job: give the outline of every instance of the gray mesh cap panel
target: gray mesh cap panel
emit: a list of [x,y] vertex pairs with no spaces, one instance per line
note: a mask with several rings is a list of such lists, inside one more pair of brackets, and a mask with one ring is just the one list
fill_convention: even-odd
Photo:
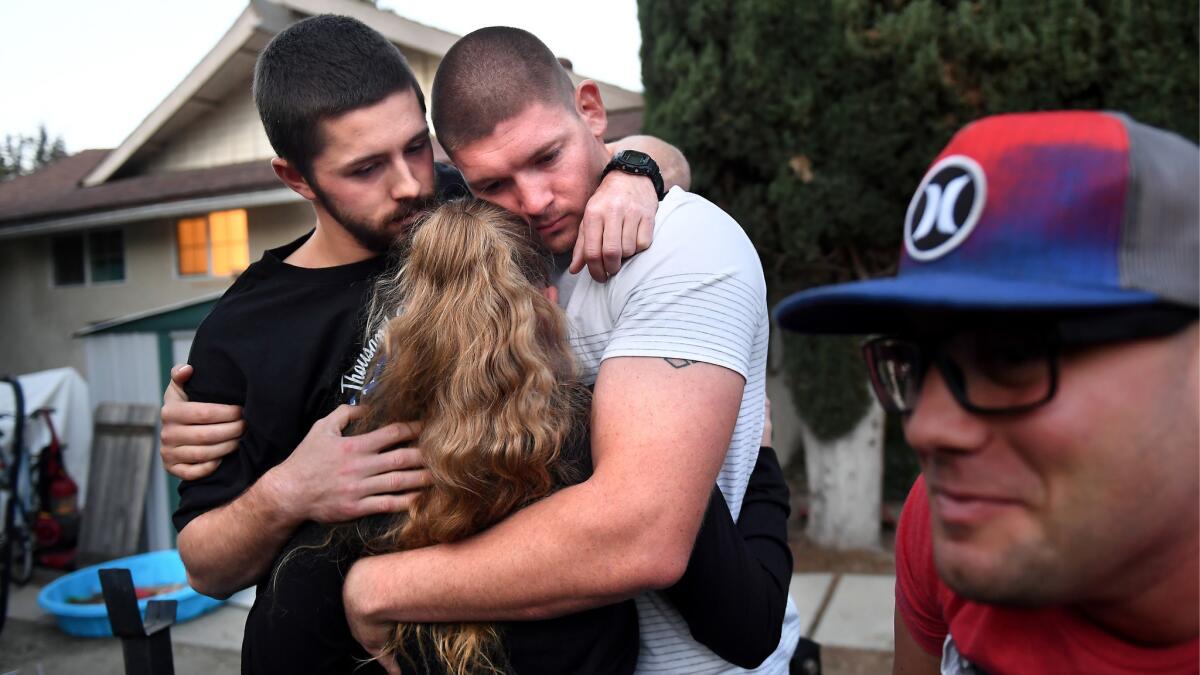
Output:
[[1195,307],[1200,305],[1200,148],[1180,136],[1136,122],[1124,115],[1117,115],[1126,127],[1130,144],[1131,175],[1120,254],[1120,282],[1122,286],[1152,292],[1166,300]]

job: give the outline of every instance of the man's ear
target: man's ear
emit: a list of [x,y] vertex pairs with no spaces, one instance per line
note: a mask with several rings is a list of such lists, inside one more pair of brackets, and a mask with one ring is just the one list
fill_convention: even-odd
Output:
[[584,80],[576,87],[574,95],[576,110],[593,135],[602,142],[607,128],[607,116],[597,84],[591,80]]
[[277,157],[271,160],[272,168],[279,179],[288,187],[308,201],[316,201],[316,195],[307,180],[297,168],[285,159]]

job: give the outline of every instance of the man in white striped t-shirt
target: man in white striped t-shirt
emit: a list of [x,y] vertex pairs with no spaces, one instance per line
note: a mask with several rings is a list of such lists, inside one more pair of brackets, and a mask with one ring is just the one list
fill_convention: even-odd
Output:
[[[758,456],[765,400],[765,365],[769,326],[765,304],[765,284],[756,251],[738,224],[707,200],[674,187],[662,200],[655,221],[653,246],[629,260],[620,273],[602,285],[587,275],[566,275],[558,282],[559,301],[567,313],[574,350],[587,384],[597,384],[595,406],[605,405],[601,379],[615,366],[651,378],[647,390],[654,390],[654,380],[675,376],[663,370],[664,365],[675,369],[692,368],[715,371],[698,377],[695,387],[706,387],[728,376],[718,370],[735,373],[743,379],[736,419],[716,481],[733,517],[737,520],[750,473]],[[731,667],[689,636],[688,627],[670,602],[659,593],[646,593],[637,597],[641,639],[638,672],[726,672]],[[789,605],[780,646],[759,668],[763,673],[784,671],[801,629],[794,608]],[[688,403],[708,397],[692,395],[675,399],[683,415],[671,415],[681,423],[728,411],[728,401]],[[650,415],[630,410],[615,418],[625,425],[639,418],[652,425],[662,410]],[[679,462],[689,462],[687,443],[677,448]],[[623,429],[622,437],[641,432],[644,426]],[[697,437],[712,430],[702,429],[690,435]],[[621,397],[619,387],[606,390]]]
[[[462,542],[360,560],[347,576],[344,596],[351,628],[369,651],[383,645],[394,622],[529,619],[555,616],[637,596],[640,634],[639,672],[743,672],[694,640],[680,614],[658,591],[683,577],[714,482],[719,486],[734,519],[738,518],[762,434],[768,328],[765,282],[755,249],[736,222],[708,201],[676,188],[663,196],[653,226],[654,246],[634,257],[606,284],[582,274],[565,274],[558,283],[559,300],[569,316],[573,344],[588,384],[594,384],[591,437],[594,475],[519,512],[488,531]],[[576,245],[583,208],[612,159],[603,141],[607,119],[597,86],[588,80],[575,87],[544,44],[522,30],[492,27],[467,35],[443,57],[432,92],[433,119],[439,139],[477,195],[524,216],[551,250],[565,257]],[[778,645],[753,672],[785,673],[800,630],[795,608],[788,601]]]

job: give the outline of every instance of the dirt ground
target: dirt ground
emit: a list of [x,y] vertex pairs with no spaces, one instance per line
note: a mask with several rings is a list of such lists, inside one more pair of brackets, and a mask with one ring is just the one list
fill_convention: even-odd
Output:
[[891,652],[883,652],[827,647],[822,647],[822,675],[886,675],[891,672],[893,656]]
[[794,563],[794,571],[798,573],[823,572],[866,574],[894,574],[894,556],[892,550],[892,532],[886,532],[879,551],[833,551],[817,547],[804,536],[801,528],[801,532],[793,532],[789,542],[793,553]]

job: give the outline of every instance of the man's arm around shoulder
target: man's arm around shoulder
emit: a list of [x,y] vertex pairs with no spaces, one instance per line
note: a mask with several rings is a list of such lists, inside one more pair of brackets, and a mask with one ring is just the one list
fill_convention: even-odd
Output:
[[489,530],[462,542],[364,559],[347,576],[345,596],[352,629],[369,650],[374,646],[366,631],[378,635],[392,622],[535,619],[564,614],[625,599],[644,591],[664,588],[676,582],[685,570],[708,499],[730,443],[744,389],[744,378],[732,370],[699,362],[680,368],[659,357],[608,358],[601,366],[594,392],[592,438],[594,473],[585,483],[566,488],[519,512]]

